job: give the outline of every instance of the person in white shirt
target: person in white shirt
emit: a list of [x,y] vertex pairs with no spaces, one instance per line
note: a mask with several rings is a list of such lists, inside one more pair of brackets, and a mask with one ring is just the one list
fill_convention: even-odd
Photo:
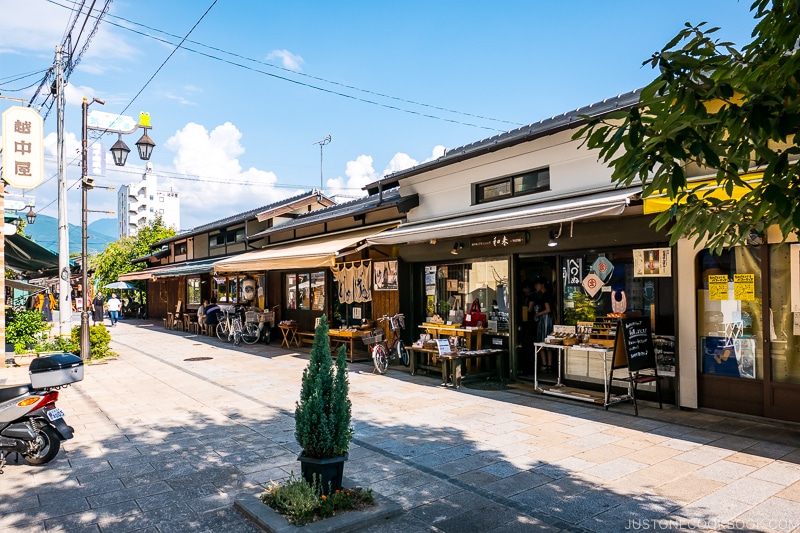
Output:
[[107,305],[110,317],[112,327],[115,326],[119,316],[119,312],[121,308],[122,304],[115,293],[112,293],[111,298],[108,300]]

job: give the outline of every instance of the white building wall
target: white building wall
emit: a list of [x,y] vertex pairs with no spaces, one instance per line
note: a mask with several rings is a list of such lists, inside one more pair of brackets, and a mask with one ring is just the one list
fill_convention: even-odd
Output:
[[148,163],[141,181],[122,186],[118,194],[118,228],[120,237],[136,235],[138,228],[155,219],[159,213],[167,227],[173,227],[176,231],[180,229],[180,200],[178,191],[159,191],[157,174],[153,171],[152,164]]

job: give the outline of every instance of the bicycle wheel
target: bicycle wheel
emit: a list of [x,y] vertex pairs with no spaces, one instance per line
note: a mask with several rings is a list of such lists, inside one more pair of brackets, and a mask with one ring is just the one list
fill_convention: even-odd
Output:
[[229,330],[227,322],[221,322],[217,324],[215,331],[217,336],[220,341],[228,342],[229,334]]
[[258,324],[251,322],[247,322],[242,329],[241,336],[243,341],[247,344],[255,344],[259,339],[259,331]]
[[374,365],[376,370],[381,374],[385,374],[388,368],[389,362],[387,351],[385,347],[381,344],[376,344],[373,349],[372,354]]
[[396,347],[396,351],[398,356],[402,362],[404,366],[409,367],[410,365],[410,357],[409,353],[404,344],[402,340],[398,340]]

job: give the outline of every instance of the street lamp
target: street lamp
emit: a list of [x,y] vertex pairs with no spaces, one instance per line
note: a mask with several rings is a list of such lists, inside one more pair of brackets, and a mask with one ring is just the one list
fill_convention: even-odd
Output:
[[33,225],[35,222],[37,215],[35,211],[33,210],[33,206],[29,206],[31,207],[26,215],[26,219],[28,224]]
[[[94,187],[94,179],[88,176],[88,129],[120,134],[118,140],[110,149],[116,166],[124,166],[130,150],[122,139],[122,134],[131,133],[140,127],[144,129],[144,133],[141,139],[136,143],[141,159],[148,161],[155,144],[146,133],[149,126],[149,115],[147,122],[140,116],[140,124],[136,124],[128,117],[121,116],[101,117],[107,121],[99,125],[89,126],[88,108],[94,102],[104,105],[104,101],[94,98],[90,102],[84,97],[82,105],[82,235],[81,251],[82,271],[81,289],[83,302],[81,313],[80,344],[81,358],[90,359],[89,317],[88,280],[88,190]],[[119,129],[127,126],[131,128]]]

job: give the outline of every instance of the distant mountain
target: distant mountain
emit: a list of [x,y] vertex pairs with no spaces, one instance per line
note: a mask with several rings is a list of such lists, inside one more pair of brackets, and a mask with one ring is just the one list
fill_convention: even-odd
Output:
[[[56,218],[39,213],[33,225],[26,225],[25,232],[38,244],[58,254],[58,222]],[[98,230],[109,225],[104,220],[114,220],[114,234],[116,234],[116,219],[101,219],[87,226],[88,233],[87,248],[90,255],[103,251],[110,242],[116,241],[118,237],[113,237]],[[80,225],[69,224],[69,251],[71,255],[81,252],[81,229]]]
[[90,235],[95,233],[113,237],[113,240],[117,240],[118,232],[118,219],[114,218],[103,218],[105,219],[100,219],[88,224],[88,230]]

